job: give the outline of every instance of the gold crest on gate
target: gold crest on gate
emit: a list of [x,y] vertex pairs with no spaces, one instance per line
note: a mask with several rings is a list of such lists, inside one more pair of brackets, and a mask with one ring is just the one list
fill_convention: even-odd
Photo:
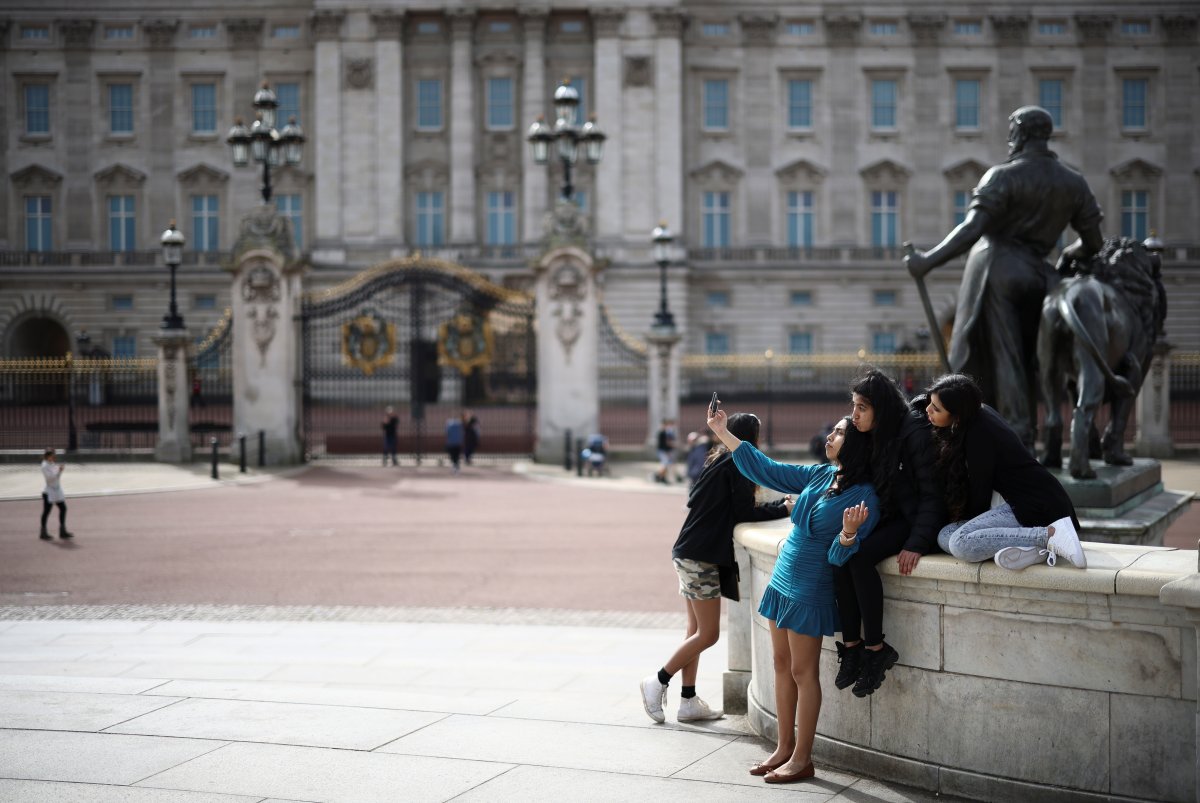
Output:
[[493,353],[493,338],[491,329],[486,319],[461,312],[453,318],[441,324],[439,328],[438,349],[438,364],[454,367],[462,374],[466,375],[476,368],[486,366],[491,362]]
[[392,363],[396,355],[395,324],[384,321],[378,313],[368,312],[342,325],[342,354],[345,364],[359,369],[367,376],[372,376],[375,371]]

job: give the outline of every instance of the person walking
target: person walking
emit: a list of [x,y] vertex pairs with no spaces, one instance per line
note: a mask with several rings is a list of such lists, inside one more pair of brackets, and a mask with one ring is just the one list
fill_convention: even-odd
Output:
[[47,529],[47,520],[53,506],[57,506],[59,514],[59,537],[65,541],[74,537],[73,533],[67,530],[66,523],[67,507],[65,503],[65,496],[61,484],[61,475],[65,467],[57,462],[56,451],[53,447],[49,447],[44,450],[44,458],[40,465],[45,484],[42,494],[43,510],[41,515],[40,532],[39,537],[43,540],[53,540]]
[[464,411],[462,416],[464,429],[463,457],[466,464],[471,466],[473,455],[477,452],[480,442],[480,423],[478,417],[470,411]]
[[830,465],[790,465],[773,461],[728,430],[724,412],[719,410],[707,422],[717,438],[731,451],[738,470],[755,483],[781,492],[798,494],[791,514],[792,530],[780,549],[770,581],[759,605],[759,613],[768,620],[773,654],[778,741],[774,753],[748,771],[770,784],[794,783],[815,776],[811,753],[821,706],[821,690],[819,674],[822,637],[836,634],[839,624],[831,565],[841,565],[860,548],[880,519],[879,500],[870,480],[869,457],[872,437],[853,428],[848,416],[837,423],[827,438],[826,451]]
[[448,419],[446,423],[445,434],[445,449],[452,463],[452,473],[457,475],[460,471],[460,462],[464,438],[464,429],[462,416],[456,416]]
[[[736,583],[736,563],[734,559],[733,528],[738,522],[767,520],[784,517],[790,510],[790,499],[759,506],[755,504],[755,485],[738,471],[727,448],[720,446],[709,455],[689,493],[686,517],[672,551],[672,559],[679,578],[679,594],[684,597],[687,620],[686,638],[658,672],[643,679],[639,685],[646,714],[656,722],[664,722],[668,685],[674,675],[682,670],[681,697],[676,720],[683,722],[720,719],[724,712],[713,709],[695,693],[700,654],[717,643],[720,633],[721,573],[729,573]],[[757,443],[761,423],[754,414],[736,413],[729,417],[728,429],[744,442]]]
[[[1071,499],[1057,479],[1028,452],[1019,436],[994,409],[982,403],[982,391],[969,376],[954,373],[940,378],[928,389],[927,415],[934,428],[936,455],[935,469],[944,493],[951,523],[941,529],[937,538],[940,548],[962,561],[979,562],[991,558],[1004,569],[1019,570],[1043,561],[1053,567],[1061,557],[1079,569],[1088,566],[1078,535],[1079,525]],[[993,493],[999,493],[1005,503],[991,508]]]
[[382,462],[383,466],[387,466],[389,458],[392,466],[397,466],[398,434],[399,419],[392,406],[386,406],[381,424],[383,435],[383,445]]
[[937,549],[937,534],[947,519],[943,498],[935,477],[931,426],[922,409],[913,409],[898,385],[885,373],[873,368],[853,382],[851,389],[852,424],[858,431],[872,434],[871,469],[873,484],[881,501],[880,522],[870,537],[844,565],[833,569],[843,641],[836,644],[840,667],[834,685],[841,690],[853,685],[853,694],[859,698],[872,694],[883,682],[887,670],[900,658],[896,650],[883,639],[883,589],[877,566],[882,561],[896,555],[901,575],[910,575],[922,556]]
[[656,482],[669,485],[671,471],[674,464],[674,455],[677,438],[674,420],[664,419],[656,438],[656,446],[657,456],[660,464],[654,476]]

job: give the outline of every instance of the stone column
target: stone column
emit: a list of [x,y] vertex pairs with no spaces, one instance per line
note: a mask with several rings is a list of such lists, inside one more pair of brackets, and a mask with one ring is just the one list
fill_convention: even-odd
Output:
[[678,344],[682,337],[673,327],[661,328],[655,326],[646,337],[648,344],[648,398],[649,406],[646,445],[651,448],[655,446],[657,433],[662,422],[669,419],[679,421],[679,378],[680,372]]
[[612,9],[593,9],[591,15],[596,38],[594,49],[594,109],[599,127],[608,134],[603,161],[596,169],[596,186],[594,194],[594,204],[597,240],[620,240],[622,233],[622,189],[621,185],[623,144],[621,134],[623,130],[622,111],[622,52],[620,30],[624,17],[624,11]]
[[[938,116],[939,101],[945,88],[940,80],[939,40],[946,23],[946,15],[938,13],[909,14],[908,21],[913,40],[914,70],[912,86],[914,115],[917,131],[929,132],[939,131]],[[905,239],[937,241],[945,224],[940,212],[943,207],[945,176],[939,171],[924,172],[917,171],[910,183],[910,189],[906,199],[908,210],[905,214],[907,225],[904,229]],[[927,135],[918,137],[912,147],[912,163],[916,165],[934,165],[941,163],[940,152],[943,143],[939,137]]]
[[[739,138],[747,143],[771,143],[777,125],[779,101],[775,94],[776,82],[772,75],[775,35],[778,18],[775,14],[748,12],[738,16],[742,32],[743,70],[735,90],[743,96],[742,107],[733,109]],[[746,245],[769,246],[774,244],[773,221],[777,195],[772,148],[752,145],[745,148],[746,172],[740,207],[744,212]]]
[[[837,245],[858,244],[862,238],[859,232],[859,222],[864,219],[860,207],[862,194],[857,160],[861,151],[860,147],[834,147],[831,151],[830,183],[824,197],[829,199],[832,243]],[[823,17],[829,54],[827,68],[822,75],[826,96],[832,98],[858,98],[862,91],[862,64],[855,58],[862,25],[861,14],[839,12]],[[864,116],[864,100],[856,102],[831,103],[829,108],[830,122],[829,140],[834,143],[861,143],[863,127],[869,127],[869,118]]]
[[300,311],[301,293],[300,270],[289,222],[271,206],[258,206],[243,220],[230,265],[233,284],[231,298],[233,335],[232,358],[233,363],[234,429],[253,439],[259,431],[265,432],[266,462],[272,465],[296,463],[302,459],[300,436],[299,347],[296,319]]
[[375,58],[377,69],[375,88],[377,101],[376,118],[376,205],[377,235],[383,243],[396,247],[403,245],[404,220],[403,137],[404,128],[403,111],[402,38],[404,19],[403,13],[386,12],[372,15],[376,33]]
[[143,79],[143,91],[149,93],[149,130],[145,132],[148,142],[148,175],[146,199],[147,207],[158,215],[170,215],[181,219],[185,216],[176,208],[176,172],[174,168],[175,140],[178,135],[175,126],[175,99],[179,90],[175,65],[174,38],[179,26],[178,20],[155,19],[142,22],[142,30],[148,45],[149,74]]
[[[1028,73],[1026,49],[1031,18],[1026,14],[996,15],[991,16],[992,27],[996,37],[998,73],[995,79],[999,108],[1005,117],[1014,110],[1028,104],[1027,93]],[[1007,127],[998,123],[992,127],[996,132]]]
[[[95,20],[76,19],[59,23],[64,47],[65,75],[51,121],[51,132],[56,142],[65,144],[64,209],[66,213],[66,250],[90,250],[96,247],[95,240],[107,242],[107,234],[93,238],[94,183],[93,174],[96,165],[91,161],[93,128],[94,82],[92,59],[92,42]],[[146,231],[144,221],[139,228]],[[62,125],[57,131],[54,125]]]
[[[1167,101],[1155,105],[1155,112],[1161,109],[1163,138],[1165,142],[1164,165],[1187,164],[1193,148],[1195,125],[1189,104],[1175,101],[1193,95],[1196,70],[1197,29],[1200,23],[1196,16],[1185,14],[1166,14],[1161,17],[1161,26],[1167,45],[1163,53],[1162,88],[1158,95]],[[1181,232],[1194,232],[1194,211],[1188,212],[1187,205],[1167,202],[1157,214],[1160,222],[1155,226],[1172,240],[1182,241]],[[1195,174],[1189,175],[1187,170],[1166,170],[1163,176],[1161,188],[1151,205],[1166,199],[1188,198],[1195,181]],[[1151,123],[1157,131],[1161,124],[1152,118]]]
[[474,93],[475,71],[472,56],[472,39],[474,20],[474,10],[456,8],[450,11],[452,34],[451,57],[451,98],[449,119],[450,137],[450,242],[457,245],[471,245],[476,243],[476,200],[474,143],[478,123],[475,112]]
[[314,117],[311,133],[315,154],[315,228],[314,259],[327,262],[345,262],[345,251],[342,240],[342,151],[341,54],[340,33],[344,16],[341,12],[321,11],[312,16],[312,31],[315,41]]
[[[1072,82],[1080,96],[1079,107],[1082,111],[1081,132],[1110,131],[1114,123],[1112,111],[1114,101],[1119,103],[1119,97],[1109,98],[1108,36],[1115,18],[1110,15],[1089,14],[1076,16],[1075,21],[1082,52],[1082,65],[1078,75]],[[1087,176],[1097,198],[1106,198],[1109,186],[1109,159],[1106,145],[1108,137],[1096,136],[1087,138],[1087,146],[1079,148],[1080,167],[1083,175]]]
[[[549,116],[548,95],[545,80],[544,41],[548,11],[544,8],[520,9],[524,40],[523,79],[521,113],[518,130],[530,125],[538,115]],[[537,242],[544,233],[541,228],[547,208],[548,188],[548,168],[534,161],[531,148],[522,141],[521,149],[522,177],[522,233],[524,242]]]
[[545,251],[535,266],[535,285],[537,320],[538,439],[535,452],[537,461],[558,463],[561,459],[564,434],[570,430],[573,438],[583,438],[599,430],[598,364],[599,360],[599,308],[597,294],[599,268],[586,250],[586,231],[582,230],[580,214],[572,202],[560,201],[546,223]]
[[190,462],[192,455],[189,421],[189,394],[190,388],[187,372],[187,349],[191,339],[186,329],[163,329],[152,337],[158,348],[158,415],[159,427],[155,453],[156,461],[182,463]]
[[681,38],[686,19],[680,11],[673,9],[651,12],[656,26],[655,68],[656,113],[654,121],[655,196],[658,218],[672,221],[677,227],[676,235],[685,235],[691,223],[684,215],[683,118],[683,94],[687,86],[683,66]]
[[1136,400],[1135,409],[1138,430],[1135,440],[1135,452],[1139,457],[1168,458],[1173,456],[1173,444],[1170,433],[1169,421],[1170,407],[1170,353],[1173,348],[1169,343],[1158,341],[1154,347],[1154,354],[1146,379]]

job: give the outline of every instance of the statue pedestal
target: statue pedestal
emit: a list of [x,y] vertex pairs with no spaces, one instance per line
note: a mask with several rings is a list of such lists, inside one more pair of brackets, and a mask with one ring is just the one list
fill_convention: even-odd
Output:
[[1132,466],[1111,466],[1092,461],[1097,474],[1095,479],[1081,480],[1072,478],[1066,470],[1052,470],[1071,498],[1082,526],[1081,540],[1095,542],[1161,546],[1166,529],[1184,512],[1194,496],[1192,492],[1171,491],[1163,488],[1159,461],[1136,457]]

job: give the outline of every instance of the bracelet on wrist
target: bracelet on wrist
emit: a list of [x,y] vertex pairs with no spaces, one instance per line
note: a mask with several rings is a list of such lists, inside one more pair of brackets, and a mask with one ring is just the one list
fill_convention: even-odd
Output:
[[848,539],[853,539],[857,537],[857,531],[852,533],[842,530],[840,534]]

